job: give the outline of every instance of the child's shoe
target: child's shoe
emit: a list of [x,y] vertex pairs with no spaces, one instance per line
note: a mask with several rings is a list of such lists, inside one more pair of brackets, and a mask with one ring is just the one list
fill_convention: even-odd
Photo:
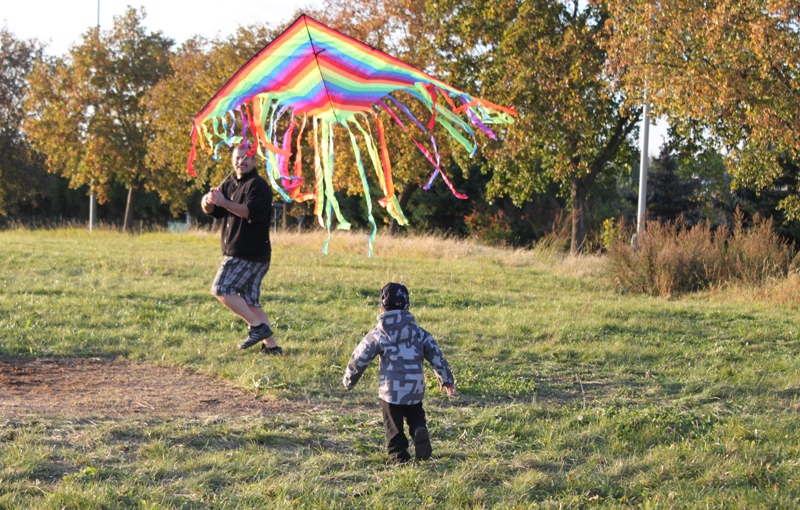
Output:
[[427,460],[431,458],[432,450],[429,433],[426,427],[418,427],[414,433],[415,455],[417,460]]
[[400,465],[405,464],[410,461],[411,457],[407,450],[403,450],[402,452],[390,454],[390,462],[393,464]]

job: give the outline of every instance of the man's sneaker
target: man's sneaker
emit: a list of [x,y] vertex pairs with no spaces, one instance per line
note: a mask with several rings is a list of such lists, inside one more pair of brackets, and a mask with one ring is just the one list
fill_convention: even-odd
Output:
[[418,427],[414,433],[415,454],[416,460],[427,460],[431,458],[432,450],[429,433],[426,427]]
[[246,349],[274,335],[271,329],[265,322],[257,326],[250,326],[248,330],[248,336],[242,343],[238,345],[238,349]]
[[262,343],[261,348],[261,352],[268,355],[277,355],[282,356],[283,354],[281,347],[277,346],[271,348]]

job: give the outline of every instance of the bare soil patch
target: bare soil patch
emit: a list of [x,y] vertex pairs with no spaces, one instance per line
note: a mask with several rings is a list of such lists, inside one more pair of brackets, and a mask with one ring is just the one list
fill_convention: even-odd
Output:
[[289,403],[261,399],[241,388],[221,379],[184,369],[117,359],[91,358],[56,358],[34,359],[0,357],[0,416],[54,415],[74,417],[109,417],[152,416],[167,417],[239,416],[257,414],[271,414],[289,407]]

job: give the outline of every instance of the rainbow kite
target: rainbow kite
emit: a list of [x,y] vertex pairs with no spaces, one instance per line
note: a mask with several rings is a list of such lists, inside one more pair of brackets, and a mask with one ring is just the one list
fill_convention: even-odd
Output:
[[[244,65],[194,118],[191,134],[192,146],[186,170],[193,176],[197,141],[216,157],[221,145],[245,144],[266,161],[266,173],[272,186],[286,202],[315,200],[315,215],[329,233],[322,252],[327,252],[333,215],[340,229],[349,229],[350,225],[342,216],[333,189],[334,154],[334,124],[340,124],[348,132],[367,202],[368,220],[372,228],[369,246],[370,256],[377,228],[373,216],[368,182],[358,143],[358,134],[362,136],[384,196],[378,201],[400,225],[408,224],[395,195],[383,124],[378,113],[382,109],[402,128],[435,168],[424,190],[440,175],[457,198],[468,198],[457,191],[440,167],[440,159],[433,131],[437,122],[473,155],[477,146],[473,125],[491,137],[496,137],[487,124],[511,123],[515,111],[471,96],[393,57],[302,15],[291,26]],[[312,191],[303,192],[301,140],[305,129],[313,129],[315,184]],[[431,114],[427,122],[418,121],[407,107],[390,94],[397,91],[404,91],[423,103]],[[401,118],[405,117],[430,138],[430,150],[415,138]],[[278,131],[278,121],[288,112],[288,127],[280,138]],[[294,136],[296,141],[293,173],[289,171]]]

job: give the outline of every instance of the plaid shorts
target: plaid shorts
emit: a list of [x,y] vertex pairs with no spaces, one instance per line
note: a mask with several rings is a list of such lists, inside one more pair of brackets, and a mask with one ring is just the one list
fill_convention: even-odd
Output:
[[260,307],[259,301],[260,295],[260,285],[269,268],[269,263],[254,262],[235,257],[225,256],[212,284],[211,291],[212,295],[232,295],[237,294],[246,300],[248,305]]

